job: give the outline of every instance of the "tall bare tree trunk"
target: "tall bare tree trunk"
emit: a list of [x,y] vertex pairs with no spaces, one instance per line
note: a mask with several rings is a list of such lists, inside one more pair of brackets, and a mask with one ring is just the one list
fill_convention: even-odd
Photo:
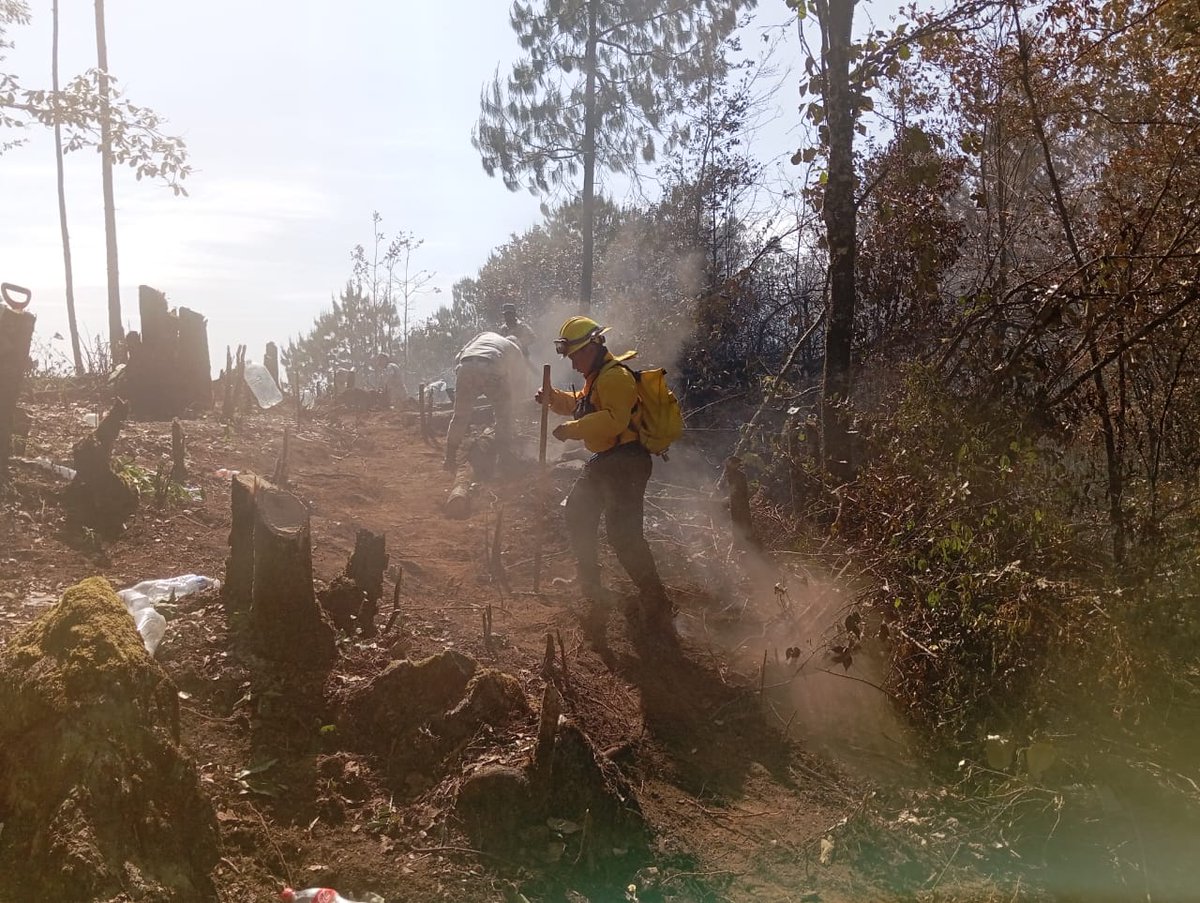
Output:
[[857,231],[853,163],[853,107],[849,82],[849,60],[854,0],[818,0],[817,7],[822,36],[825,75],[823,89],[829,137],[829,170],[823,206],[829,253],[829,301],[821,409],[823,466],[831,475],[848,480],[853,473],[847,405],[852,386],[852,365],[851,356],[856,298],[855,281]]
[[106,245],[107,281],[110,357],[114,364],[125,361],[124,335],[122,323],[113,183],[113,162],[111,146],[109,77],[104,12],[104,0],[95,0],[97,59],[101,100],[101,144],[102,176]]
[[599,0],[588,0],[588,36],[585,53],[586,81],[585,95],[583,159],[584,176],[582,195],[582,237],[583,241],[580,301],[581,310],[585,313],[590,312],[592,297],[594,260],[595,182],[596,150],[595,145],[596,123],[596,104],[597,28]]
[[[61,125],[56,115],[54,127],[56,158],[58,203],[65,272],[65,287],[69,329],[75,372],[77,376],[83,375],[84,371],[76,315],[73,288],[73,270],[65,198],[64,167],[61,134]],[[59,89],[59,1],[54,0],[52,7],[52,89],[57,97]]]

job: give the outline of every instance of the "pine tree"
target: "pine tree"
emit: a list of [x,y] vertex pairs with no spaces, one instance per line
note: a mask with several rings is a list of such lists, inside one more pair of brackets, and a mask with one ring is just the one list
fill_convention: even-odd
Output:
[[533,192],[547,194],[571,184],[582,171],[582,270],[580,300],[585,312],[591,305],[594,240],[594,210],[597,166],[615,173],[634,171],[640,162],[654,161],[657,135],[671,139],[674,116],[681,111],[692,83],[724,73],[725,63],[719,48],[736,27],[738,11],[754,7],[756,0],[515,0],[509,19],[526,56],[516,62],[506,80],[497,75],[481,94],[481,115],[472,139],[490,176],[499,172],[510,191],[524,186]]

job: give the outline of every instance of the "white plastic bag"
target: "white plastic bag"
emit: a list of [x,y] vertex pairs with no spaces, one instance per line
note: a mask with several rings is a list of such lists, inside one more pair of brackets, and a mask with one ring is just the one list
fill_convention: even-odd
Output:
[[117,594],[135,620],[136,626],[151,657],[165,633],[167,623],[165,617],[154,609],[154,604],[178,598],[208,589],[221,589],[220,580],[191,573],[172,578],[144,581],[126,589],[120,590]]

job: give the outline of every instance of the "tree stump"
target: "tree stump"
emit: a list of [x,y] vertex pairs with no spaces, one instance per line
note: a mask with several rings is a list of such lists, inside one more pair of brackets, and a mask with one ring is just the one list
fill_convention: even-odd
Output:
[[279,358],[277,345],[273,342],[268,342],[265,347],[263,361],[263,365],[271,375],[277,386],[281,386],[279,371]]
[[128,371],[132,415],[141,420],[165,420],[180,413],[179,324],[177,317],[171,316],[164,293],[142,284],[139,288],[139,308],[141,323],[140,344],[135,355],[131,349]]
[[378,612],[378,604],[383,592],[383,581],[389,558],[386,549],[386,535],[359,528],[356,534],[355,548],[345,569],[345,575],[366,594],[364,602],[356,617],[363,636],[375,636],[374,620]]
[[231,479],[231,530],[229,539],[230,553],[226,561],[226,570],[223,590],[226,606],[232,610],[247,610],[252,602],[254,577],[253,533],[254,527],[255,487],[261,481],[253,474],[236,474]]
[[729,490],[729,505],[732,529],[735,547],[741,549],[758,548],[760,544],[753,527],[747,482],[740,457],[732,456],[725,462],[725,477]]
[[72,452],[76,476],[64,492],[64,501],[82,525],[109,534],[118,532],[123,528],[125,520],[137,509],[139,495],[132,486],[112,470],[111,458],[114,445],[128,412],[128,406],[124,400],[118,399],[93,432],[74,444]]
[[209,411],[213,406],[213,398],[210,357],[206,318],[200,314],[187,308],[180,308],[178,312],[178,363],[181,385],[181,397],[179,401],[182,407],[193,407]]
[[211,802],[180,739],[178,690],[166,672],[149,656],[126,607],[103,578],[90,578],[66,590],[60,602],[10,638],[0,653],[0,810],[6,826],[0,856],[4,900],[217,900],[211,876],[220,855],[220,838]]
[[8,461],[13,452],[12,441],[16,404],[29,363],[29,349],[36,320],[35,316],[27,312],[13,310],[6,307],[0,309],[0,485],[8,480]]
[[307,509],[297,497],[266,482],[260,482],[254,495],[253,548],[253,586],[250,622],[255,644],[264,657],[306,666],[321,666],[329,663],[335,656],[334,631],[323,617],[316,600],[312,577],[310,518]]

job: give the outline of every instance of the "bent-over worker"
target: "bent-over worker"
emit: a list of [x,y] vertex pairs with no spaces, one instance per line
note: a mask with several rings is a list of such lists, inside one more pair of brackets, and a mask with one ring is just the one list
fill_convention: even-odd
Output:
[[529,372],[522,348],[516,339],[486,331],[476,336],[462,349],[457,358],[453,414],[447,431],[445,465],[448,470],[455,468],[457,451],[468,431],[475,401],[481,395],[487,397],[493,408],[498,453],[508,454],[513,430],[513,395],[522,392],[529,383]]

